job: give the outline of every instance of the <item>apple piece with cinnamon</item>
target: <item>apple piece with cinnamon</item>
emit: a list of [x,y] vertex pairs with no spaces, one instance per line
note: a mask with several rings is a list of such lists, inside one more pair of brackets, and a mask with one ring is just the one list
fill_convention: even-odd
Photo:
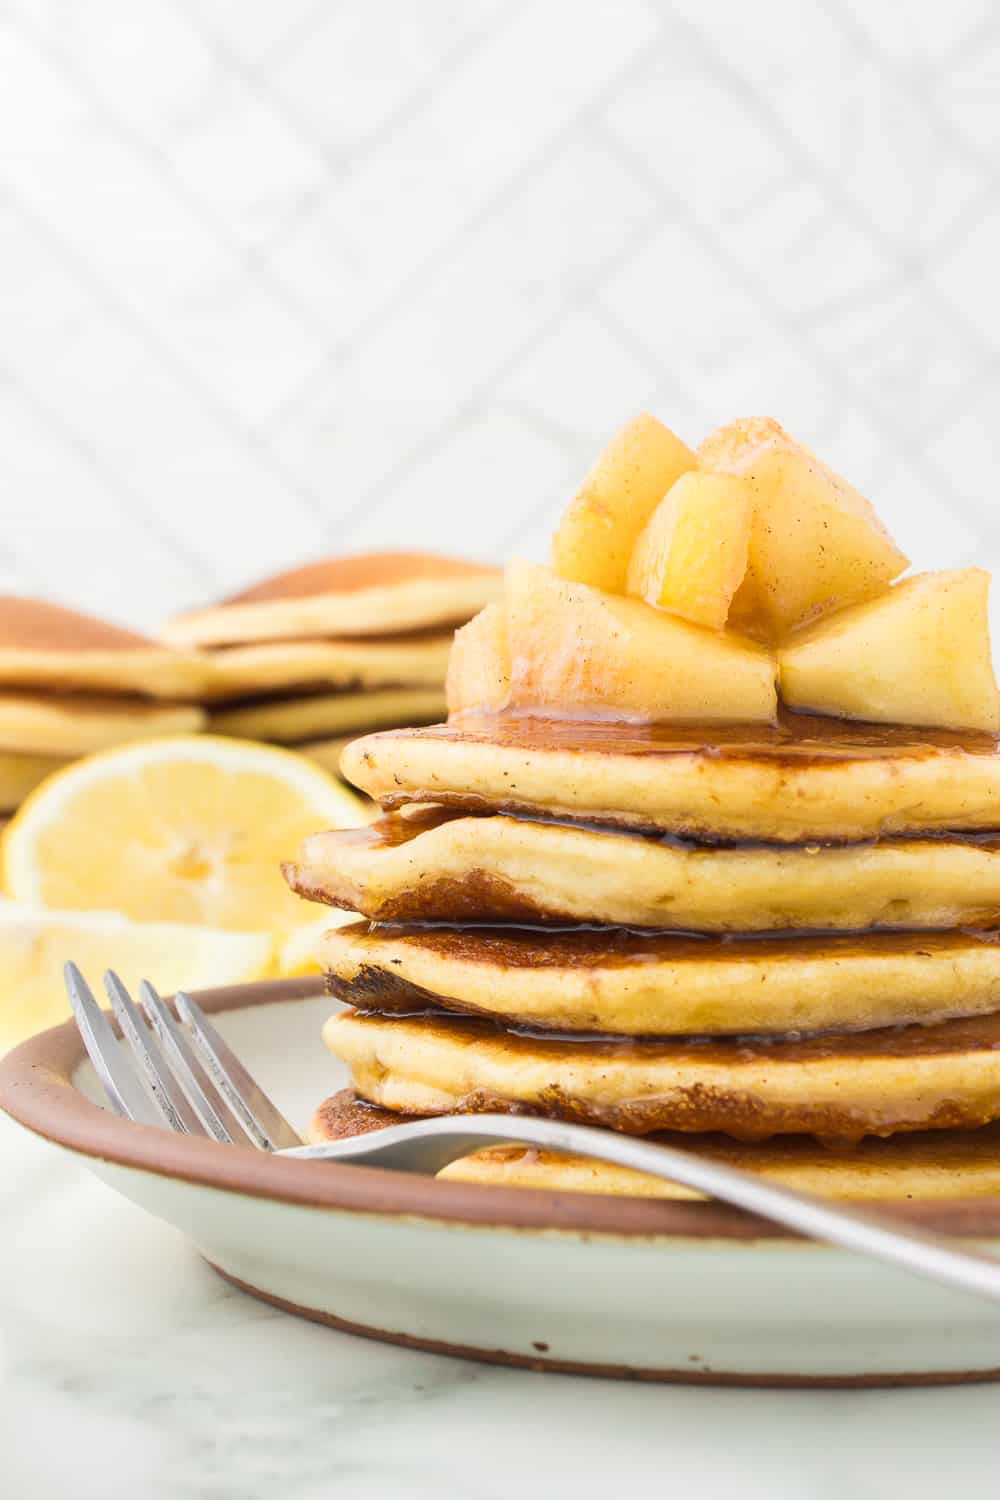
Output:
[[521,711],[654,721],[776,721],[775,660],[766,648],[731,633],[707,630],[635,600],[563,580],[544,567],[522,562],[511,566],[507,575],[507,634],[510,656],[510,706]]
[[552,541],[551,564],[554,572],[562,578],[619,593],[625,593],[627,570],[637,537],[664,496],[681,474],[695,467],[695,453],[653,416],[643,413],[627,423],[605,447],[562,516]]
[[778,641],[815,618],[878,594],[908,566],[908,559],[895,545],[868,500],[771,419],[754,418],[735,422],[717,430],[698,447],[698,466],[705,471],[738,475],[752,487],[754,499],[746,576],[734,600],[729,624],[756,636]]
[[781,694],[789,706],[855,719],[996,732],[1000,727],[1000,704],[992,664],[988,616],[989,574],[975,567],[963,570],[920,574],[900,582],[876,598],[822,620],[793,639],[779,651]]

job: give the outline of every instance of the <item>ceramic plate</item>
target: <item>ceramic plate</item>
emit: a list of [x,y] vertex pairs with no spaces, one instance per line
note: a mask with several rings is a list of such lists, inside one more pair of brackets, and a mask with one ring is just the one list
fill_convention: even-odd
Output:
[[[358,1333],[445,1353],[557,1370],[676,1380],[758,1384],[890,1384],[1000,1377],[1000,1309],[840,1251],[802,1241],[739,1212],[706,1203],[635,1200],[458,1184],[371,1168],[288,1160],[132,1124],[106,1110],[74,1027],[69,1023],[29,1041],[0,1063],[0,1105],[23,1125],[75,1154],[115,1189],[184,1232],[222,1276],[283,1308]],[[232,1045],[291,1120],[304,1124],[319,1101],[345,1084],[344,1075],[322,1046],[318,1030],[332,1007],[313,980],[297,980],[211,991],[199,997]],[[898,1208],[900,1217],[978,1241],[1000,1254],[1000,1199]]]

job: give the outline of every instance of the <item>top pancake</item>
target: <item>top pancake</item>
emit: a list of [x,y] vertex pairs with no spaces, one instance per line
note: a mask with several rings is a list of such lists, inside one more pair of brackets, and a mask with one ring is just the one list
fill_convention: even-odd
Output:
[[367,640],[287,640],[222,647],[205,653],[203,700],[215,702],[239,700],[303,689],[373,689],[400,686],[440,687],[444,683],[452,638],[451,632],[431,631]]
[[1000,756],[994,735],[863,723],[784,712],[778,725],[697,726],[546,719],[508,714],[462,716],[458,721],[420,729],[387,731],[358,740],[344,751],[344,775],[387,809],[408,802],[433,802],[474,811],[502,809],[677,834],[710,841],[761,839],[774,842],[851,841],[897,833],[1000,828]]
[[10,595],[0,595],[0,687],[37,688],[57,691],[133,695],[162,699],[191,699],[200,696],[205,672],[201,659],[99,619],[42,600]]
[[244,642],[333,637],[383,636],[463,623],[500,593],[501,575],[498,570],[452,558],[417,553],[387,552],[327,559],[278,574],[214,606],[180,615],[166,625],[163,637],[175,645],[213,646]]

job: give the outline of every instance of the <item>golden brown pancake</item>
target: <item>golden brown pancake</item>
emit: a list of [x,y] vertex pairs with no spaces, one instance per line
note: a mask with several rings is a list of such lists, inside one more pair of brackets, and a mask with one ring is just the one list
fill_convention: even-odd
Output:
[[50,775],[68,763],[68,757],[0,751],[0,812],[13,812],[34,788]]
[[992,735],[857,723],[785,712],[779,725],[688,726],[552,720],[510,715],[466,715],[454,723],[385,732],[358,740],[344,755],[345,776],[388,808],[408,801],[437,802],[474,811],[501,809],[677,833],[709,840],[756,838],[785,842],[865,839],[883,834],[1000,827],[1000,753]]
[[220,648],[204,655],[206,680],[201,697],[207,701],[239,700],[298,689],[371,689],[402,686],[443,687],[452,637],[451,633],[431,632],[376,640],[280,641]]
[[327,559],[276,575],[214,606],[182,614],[167,624],[163,637],[175,645],[215,646],[238,642],[389,635],[463,623],[501,592],[501,573],[494,569],[456,559],[419,553],[385,552]]
[[435,719],[444,711],[444,691],[442,687],[392,687],[369,691],[325,693],[293,698],[269,699],[211,710],[208,727],[213,733],[294,745],[348,733],[366,725]]
[[320,938],[314,956],[328,975],[328,989],[339,999],[361,1009],[408,1015],[429,1007],[494,1017],[505,1022],[548,1029],[642,1036],[809,1032],[874,1028],[916,1021],[924,1023],[1000,1010],[1000,934],[969,932],[882,933],[773,939],[640,933],[616,928],[541,931],[512,928],[405,928],[356,922],[330,930]]
[[123,742],[157,736],[198,732],[204,725],[204,712],[195,705],[156,703],[133,698],[90,695],[24,694],[0,693],[0,749],[49,756],[71,757],[91,753]]
[[42,600],[6,594],[0,597],[0,687],[53,689],[67,692],[88,691],[116,694],[136,694],[159,699],[190,699],[199,697],[205,675],[201,657],[177,650],[107,622]]
[[851,1140],[920,1130],[975,1128],[1000,1117],[1000,1015],[799,1039],[603,1039],[508,1032],[484,1021],[452,1016],[391,1017],[347,1011],[333,1015],[324,1028],[325,1043],[351,1070],[351,1086],[364,1099],[394,1111],[419,1115],[518,1108],[640,1135],[666,1129],[687,1133],[719,1132],[748,1141],[777,1134],[807,1134],[829,1139]]
[[318,833],[303,840],[296,863],[285,866],[286,879],[302,896],[388,922],[603,924],[656,929],[735,933],[811,929],[994,927],[1000,925],[1000,838],[903,839],[841,846],[748,845],[728,848],[686,844],[660,838],[506,817],[453,817],[426,811],[417,816],[384,818],[364,828]]
[[[766,1142],[744,1142],[716,1134],[696,1139],[680,1133],[658,1132],[649,1138],[750,1171],[794,1189],[832,1198],[875,1201],[947,1200],[1000,1194],[1000,1125],[987,1125],[976,1130],[916,1132],[891,1138],[868,1137],[850,1146],[828,1147],[807,1136],[777,1136]],[[513,1145],[487,1148],[448,1165],[437,1175],[445,1180],[497,1186],[690,1200],[698,1195],[676,1184],[592,1159]],[[346,1138],[414,1119],[365,1104],[347,1089],[321,1103],[305,1131],[306,1140],[317,1143]]]

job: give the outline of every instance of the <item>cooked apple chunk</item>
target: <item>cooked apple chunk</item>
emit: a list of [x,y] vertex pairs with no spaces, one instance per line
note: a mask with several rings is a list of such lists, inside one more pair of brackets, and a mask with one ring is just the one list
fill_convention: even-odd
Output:
[[624,594],[629,560],[638,536],[664,495],[682,473],[695,467],[695,455],[688,447],[653,416],[643,413],[625,425],[604,449],[561,518],[552,543],[552,568],[561,578]]
[[996,732],[1000,727],[997,687],[992,666],[988,617],[989,574],[976,568],[956,571],[924,573],[902,581],[875,599],[853,607],[811,626],[779,651],[781,694],[789,706],[855,719]]
[[507,630],[511,669],[510,707],[559,714],[658,721],[774,721],[776,715],[775,662],[768,650],[740,637],[699,627],[639,601],[563,580],[546,568],[519,562],[507,573]]
[[754,492],[746,481],[730,475],[689,472],[676,481],[654,512],[635,544],[627,576],[627,593],[692,622],[718,631],[725,626],[732,599],[746,572]]
[[510,673],[503,604],[493,603],[488,605],[456,632],[450,653],[446,683],[447,704],[450,717],[468,710],[497,711],[506,705],[510,694]]
[[822,615],[876,595],[906,568],[908,560],[896,547],[868,501],[769,418],[753,418],[734,423],[713,433],[700,447],[697,460],[704,470],[741,475],[751,486],[755,495],[746,578],[737,598],[732,622],[753,633],[781,640],[793,630]]

